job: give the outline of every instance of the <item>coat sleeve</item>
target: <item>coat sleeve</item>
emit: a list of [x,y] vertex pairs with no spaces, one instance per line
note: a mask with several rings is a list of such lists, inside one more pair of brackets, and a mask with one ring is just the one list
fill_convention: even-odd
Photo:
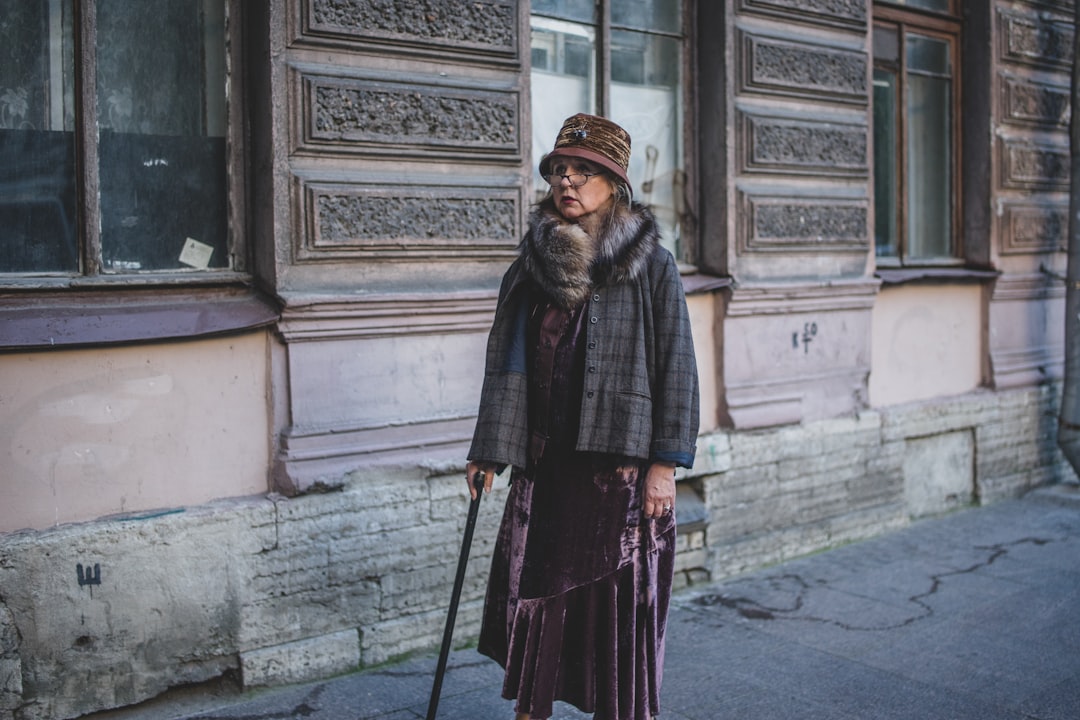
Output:
[[651,442],[651,459],[669,462],[688,468],[693,465],[699,426],[699,392],[698,373],[688,310],[682,283],[676,263],[670,252],[662,248],[657,251],[652,267],[653,356],[655,363],[653,378],[653,436]]
[[525,372],[524,339],[526,294],[519,280],[519,263],[515,262],[507,272],[501,286],[494,320],[488,339],[485,360],[485,369],[477,420],[468,458],[473,461],[491,462],[500,466],[524,464],[525,437],[527,433],[526,401],[527,389]]

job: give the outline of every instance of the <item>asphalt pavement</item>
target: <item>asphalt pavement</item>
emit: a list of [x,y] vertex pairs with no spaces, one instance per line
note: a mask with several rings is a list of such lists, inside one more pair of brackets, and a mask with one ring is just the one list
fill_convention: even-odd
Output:
[[[1070,484],[1038,489],[1023,497],[916,522],[901,530],[675,594],[671,610],[661,712],[662,720],[902,720],[1077,720],[1080,716],[1080,486]],[[208,686],[123,711],[91,715],[96,720],[413,720],[425,718],[436,660],[435,654],[323,681],[244,694],[227,685]],[[501,668],[471,649],[451,652],[439,708],[439,720],[513,719],[512,702],[500,699]],[[554,720],[589,718],[569,705],[557,704]]]

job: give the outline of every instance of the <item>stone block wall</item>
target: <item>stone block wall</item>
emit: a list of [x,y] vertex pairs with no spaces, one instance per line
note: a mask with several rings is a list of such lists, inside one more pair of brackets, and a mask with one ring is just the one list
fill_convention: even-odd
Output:
[[[248,687],[305,681],[436,649],[441,637],[468,504],[461,469],[443,467],[354,475],[342,490],[291,498],[277,496],[232,500],[165,514],[110,519],[0,537],[0,720],[65,718],[146,700],[171,687],[238,672]],[[902,527],[918,514],[942,512],[967,503],[990,502],[1020,493],[1035,485],[1073,478],[1055,445],[1057,385],[1025,390],[981,391],[943,400],[864,411],[857,416],[764,430],[721,432],[701,438],[698,467],[681,479],[704,503],[704,520],[685,525],[678,542],[677,586],[700,583]],[[499,481],[493,494],[483,498],[455,634],[459,646],[477,634],[490,558],[507,491]]]

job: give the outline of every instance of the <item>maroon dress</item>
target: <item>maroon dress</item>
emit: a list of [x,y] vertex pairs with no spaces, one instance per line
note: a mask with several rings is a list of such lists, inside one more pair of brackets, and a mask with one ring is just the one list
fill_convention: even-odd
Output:
[[648,463],[640,459],[574,450],[584,378],[585,339],[582,306],[568,312],[541,300],[532,307],[528,323],[529,417],[531,434],[528,467],[515,470],[494,553],[478,650],[505,667],[503,697],[517,700],[516,710],[538,719],[551,717],[554,700],[566,701],[600,720],[641,720],[658,715],[666,619],[671,591],[676,527],[672,514],[653,520],[642,518],[643,485]]

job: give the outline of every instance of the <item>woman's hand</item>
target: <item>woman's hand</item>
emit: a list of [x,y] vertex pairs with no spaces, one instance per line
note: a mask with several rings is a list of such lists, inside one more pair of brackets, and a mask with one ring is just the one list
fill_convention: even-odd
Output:
[[648,468],[645,481],[645,491],[643,507],[643,514],[645,518],[655,519],[674,511],[675,493],[675,464],[654,461]]
[[469,489],[471,497],[474,501],[477,497],[477,491],[474,482],[474,478],[478,472],[484,474],[484,491],[490,494],[496,469],[494,464],[481,462],[477,463],[468,461],[466,471],[466,479]]

